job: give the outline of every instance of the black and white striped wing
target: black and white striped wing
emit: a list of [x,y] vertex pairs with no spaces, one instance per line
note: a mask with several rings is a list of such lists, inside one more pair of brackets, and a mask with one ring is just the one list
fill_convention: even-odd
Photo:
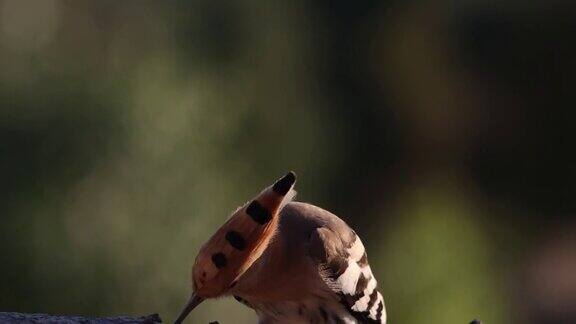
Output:
[[365,249],[359,237],[349,227],[335,224],[340,226],[321,227],[316,229],[310,238],[310,254],[318,263],[320,273],[322,278],[331,290],[339,297],[342,304],[359,323],[386,323],[386,312],[383,297],[377,289],[377,282],[373,275],[367,259]]

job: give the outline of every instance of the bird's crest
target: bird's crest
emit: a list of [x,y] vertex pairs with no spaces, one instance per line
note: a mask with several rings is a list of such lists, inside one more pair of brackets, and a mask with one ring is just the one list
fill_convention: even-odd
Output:
[[196,259],[192,272],[193,283],[196,294],[202,297],[216,297],[226,292],[262,254],[273,235],[278,223],[278,215],[283,206],[291,200],[295,194],[293,188],[296,178],[294,172],[290,172],[270,186],[265,189],[252,200],[236,210],[231,216],[202,247]]

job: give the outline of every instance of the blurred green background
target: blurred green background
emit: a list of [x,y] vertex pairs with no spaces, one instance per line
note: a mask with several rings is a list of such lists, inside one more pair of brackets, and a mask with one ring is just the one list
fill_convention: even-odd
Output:
[[[390,323],[466,323],[477,316],[487,323],[576,323],[576,161],[575,148],[576,12],[571,2],[477,1],[252,1],[124,1],[0,0],[0,310],[98,315],[159,313],[168,323],[174,319],[190,292],[189,270],[199,247],[234,210],[289,169],[298,173],[298,198],[331,210],[348,222],[363,238],[387,304]],[[230,298],[205,303],[192,313],[190,323],[254,323],[254,313]]]

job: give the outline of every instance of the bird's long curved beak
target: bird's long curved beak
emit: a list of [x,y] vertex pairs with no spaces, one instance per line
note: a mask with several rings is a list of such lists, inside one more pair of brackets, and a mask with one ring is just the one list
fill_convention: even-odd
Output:
[[205,299],[201,297],[194,293],[192,293],[189,300],[180,314],[174,324],[178,324],[182,323],[184,319],[188,316],[190,312],[204,300]]

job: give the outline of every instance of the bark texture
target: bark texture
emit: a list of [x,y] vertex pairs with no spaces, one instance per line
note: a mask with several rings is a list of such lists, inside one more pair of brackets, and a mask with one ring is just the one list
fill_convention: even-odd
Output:
[[130,316],[100,317],[102,318],[89,318],[81,316],[67,315],[30,314],[24,313],[4,312],[0,312],[0,323],[25,323],[29,324],[36,323],[48,323],[71,324],[75,323],[98,324],[148,324],[161,323],[161,317],[157,314],[153,314],[145,316],[136,317]]

